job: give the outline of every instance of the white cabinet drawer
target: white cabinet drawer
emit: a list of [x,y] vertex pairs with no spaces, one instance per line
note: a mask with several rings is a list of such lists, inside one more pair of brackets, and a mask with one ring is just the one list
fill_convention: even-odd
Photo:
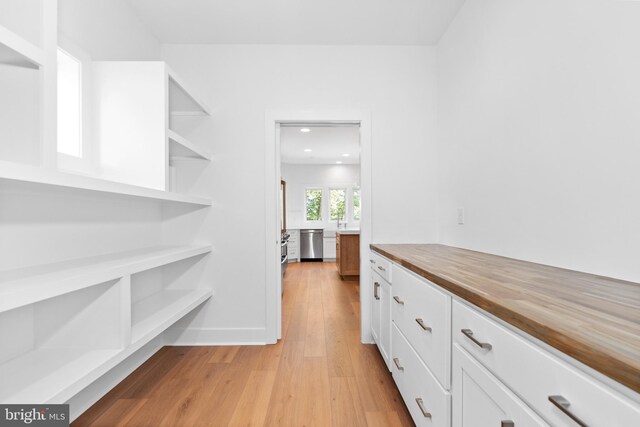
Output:
[[[453,300],[453,340],[471,354],[499,379],[519,396],[549,423],[555,426],[575,427],[576,423],[569,416],[575,416],[588,426],[623,426],[640,425],[640,405],[630,400],[574,367],[484,315],[464,303]],[[559,403],[561,398],[570,405],[563,411],[550,400]]]
[[391,276],[391,262],[387,259],[372,251],[371,250],[369,262],[372,269],[378,273],[386,280],[390,283],[392,283]]
[[406,339],[395,325],[393,325],[392,348],[392,373],[397,385],[413,419],[417,426],[444,427],[450,426],[451,400],[450,394],[440,386],[435,378],[413,350]]
[[453,427],[483,427],[487,426],[504,427],[531,427],[546,426],[547,424],[525,404],[469,354],[456,344],[453,349],[452,361],[453,377]]
[[408,340],[420,357],[434,374],[446,390],[450,388],[450,365],[451,331],[450,327],[451,311],[451,297],[426,280],[418,277],[402,267],[394,265],[393,269],[394,281],[392,289],[392,319]]

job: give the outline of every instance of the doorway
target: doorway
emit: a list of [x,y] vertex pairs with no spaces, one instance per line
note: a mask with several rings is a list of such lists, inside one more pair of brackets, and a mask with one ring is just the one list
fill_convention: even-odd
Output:
[[[267,112],[266,129],[265,201],[266,207],[266,292],[266,343],[275,343],[282,336],[282,257],[283,231],[293,230],[295,225],[300,230],[328,230],[327,236],[322,236],[322,261],[333,262],[337,257],[336,249],[337,230],[359,232],[360,327],[361,343],[371,343],[370,324],[370,308],[366,290],[370,272],[362,260],[367,260],[371,235],[371,136],[369,115],[363,112],[343,111],[324,112],[293,111],[289,112]],[[308,172],[309,179],[297,179],[286,183],[287,204],[293,203],[290,209],[283,209],[281,192],[282,180],[286,181],[286,174],[293,177],[313,168],[299,166],[314,164],[309,162],[315,162],[318,170],[332,170],[338,176],[343,176],[340,183],[319,182]],[[314,138],[301,139],[300,136],[309,136],[315,132],[316,137],[329,134],[357,134],[358,152],[345,146],[337,151],[311,143]],[[297,152],[293,154],[287,136],[292,140],[307,142],[305,146],[295,145]],[[294,253],[296,262],[303,258],[301,253]],[[283,216],[287,224],[286,230],[283,227]],[[320,258],[320,253],[314,253],[313,257]],[[285,134],[285,144],[281,144]],[[324,251],[325,241],[328,251]]]

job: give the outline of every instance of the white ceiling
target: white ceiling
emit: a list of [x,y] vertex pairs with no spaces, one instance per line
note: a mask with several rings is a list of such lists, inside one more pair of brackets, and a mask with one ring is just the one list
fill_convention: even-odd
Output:
[[[335,164],[339,161],[345,164],[358,164],[360,157],[360,138],[358,126],[341,126],[337,127],[321,126],[298,126],[294,127],[281,127],[281,163],[300,164]],[[299,130],[304,127],[312,130],[305,134]],[[312,152],[304,152],[309,148]],[[350,154],[344,157],[343,154]]]
[[129,0],[142,20],[162,43],[213,44],[292,44],[363,45],[428,45],[436,43],[465,0]]

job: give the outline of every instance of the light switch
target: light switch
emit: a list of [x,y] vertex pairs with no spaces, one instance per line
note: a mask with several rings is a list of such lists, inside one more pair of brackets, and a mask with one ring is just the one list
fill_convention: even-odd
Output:
[[459,207],[458,209],[457,207],[457,221],[459,225],[464,225],[465,221],[465,212],[463,207]]

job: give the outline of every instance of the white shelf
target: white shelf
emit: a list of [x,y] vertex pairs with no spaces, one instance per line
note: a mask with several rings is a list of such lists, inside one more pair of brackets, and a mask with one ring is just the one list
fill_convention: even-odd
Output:
[[115,349],[110,349],[87,351],[75,348],[57,349],[45,349],[34,350],[0,365],[0,401],[5,404],[32,402],[41,403],[57,402],[62,403],[90,383],[85,383],[88,377],[95,377],[100,367],[117,357],[123,350]]
[[38,68],[43,65],[44,59],[44,51],[40,48],[27,41],[0,24],[0,64],[5,64],[14,65],[32,68]]
[[204,206],[212,206],[211,200],[198,196],[186,195],[109,181],[73,174],[55,171],[48,171],[39,167],[0,161],[0,181],[18,181],[54,187],[60,187],[116,195],[154,200],[173,203],[180,203]]
[[210,156],[206,151],[180,135],[173,130],[169,129],[167,133],[170,142],[169,147],[169,152],[171,157],[179,157],[194,158],[206,160],[210,160]]
[[196,95],[194,91],[190,90],[184,81],[167,65],[167,70],[169,81],[169,95],[170,113],[174,115],[210,115],[211,113],[210,107]]
[[203,289],[187,291],[165,291],[141,301],[133,307],[140,317],[138,324],[134,325],[132,332],[132,343],[122,349],[83,350],[78,348],[50,349],[36,349],[4,363],[0,364],[0,402],[7,404],[33,402],[44,404],[49,403],[64,403],[68,400],[153,339],[182,317],[212,296],[212,291]]
[[132,309],[132,342],[144,341],[148,340],[162,332],[179,319],[212,296],[212,290],[208,289],[198,289],[194,290],[164,290],[133,304]]
[[61,263],[51,264],[8,271],[0,272],[0,312],[6,311],[99,284],[125,276],[210,252],[211,246],[173,246],[157,247],[80,259]]

